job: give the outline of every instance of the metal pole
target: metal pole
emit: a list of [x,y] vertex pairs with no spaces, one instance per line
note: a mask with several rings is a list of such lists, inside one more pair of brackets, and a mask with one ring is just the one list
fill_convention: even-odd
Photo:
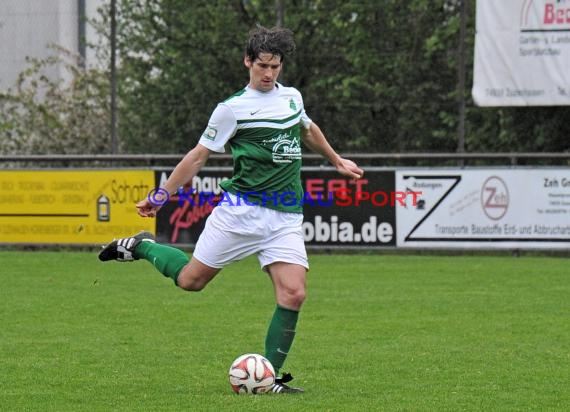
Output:
[[466,109],[465,98],[465,79],[466,75],[465,58],[465,44],[466,30],[467,8],[467,2],[470,0],[461,0],[460,11],[460,35],[458,53],[458,104],[459,108],[458,123],[458,141],[457,152],[461,153],[465,152],[465,113]]
[[[277,0],[275,1],[276,21],[276,27],[283,27],[284,21],[284,1],[282,0]],[[283,71],[281,71],[279,75],[277,80],[280,82],[284,82],[284,78]]]
[[78,52],[81,58],[79,60],[79,67],[86,67],[86,7],[85,0],[78,0]]
[[116,65],[116,0],[111,0],[110,6],[111,20],[110,46],[111,50],[110,63],[110,83],[111,105],[110,109],[111,121],[110,127],[111,139],[111,153],[115,154],[118,153],[117,121],[117,106],[116,102],[117,92]]
[[276,26],[279,27],[283,27],[284,23],[284,4],[283,0],[276,0],[275,6],[276,8]]

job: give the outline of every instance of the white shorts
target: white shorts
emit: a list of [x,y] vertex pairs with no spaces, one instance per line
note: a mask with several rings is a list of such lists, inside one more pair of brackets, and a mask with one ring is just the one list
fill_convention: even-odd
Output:
[[298,264],[308,269],[309,268],[302,230],[303,215],[299,213],[291,213],[278,211],[260,206],[236,205],[237,201],[234,196],[230,195],[233,205],[224,202],[216,207],[206,221],[205,227],[197,242],[193,255],[197,259],[208,266],[215,268],[221,268],[232,262],[240,260],[256,253],[262,269],[275,262],[282,262]]

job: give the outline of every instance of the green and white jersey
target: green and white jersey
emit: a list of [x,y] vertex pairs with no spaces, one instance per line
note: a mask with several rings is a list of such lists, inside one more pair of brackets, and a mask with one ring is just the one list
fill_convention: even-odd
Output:
[[232,178],[221,183],[222,189],[242,197],[246,194],[249,202],[274,209],[289,212],[302,213],[303,190],[300,177],[301,161],[301,127],[309,128],[311,120],[305,113],[301,94],[297,89],[277,84],[273,91],[267,92],[260,92],[248,86],[218,105],[211,116],[206,129],[198,142],[214,152],[225,153],[224,146],[228,143],[234,159],[234,172]]

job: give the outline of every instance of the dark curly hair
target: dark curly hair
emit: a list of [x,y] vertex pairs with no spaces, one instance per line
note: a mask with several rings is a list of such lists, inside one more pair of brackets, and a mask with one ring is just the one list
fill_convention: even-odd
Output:
[[269,29],[259,26],[250,31],[245,50],[245,55],[252,61],[258,58],[260,53],[269,53],[275,56],[279,56],[282,63],[284,58],[295,50],[295,45],[293,32],[287,28],[276,27]]

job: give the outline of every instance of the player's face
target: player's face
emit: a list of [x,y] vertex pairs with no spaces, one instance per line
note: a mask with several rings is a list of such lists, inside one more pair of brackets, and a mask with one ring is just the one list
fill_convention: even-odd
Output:
[[259,57],[253,61],[250,60],[246,57],[244,61],[245,65],[249,68],[250,76],[250,80],[249,85],[254,89],[264,92],[270,91],[275,87],[275,83],[278,77],[282,67],[281,58],[280,56],[273,55],[270,53],[260,53]]

